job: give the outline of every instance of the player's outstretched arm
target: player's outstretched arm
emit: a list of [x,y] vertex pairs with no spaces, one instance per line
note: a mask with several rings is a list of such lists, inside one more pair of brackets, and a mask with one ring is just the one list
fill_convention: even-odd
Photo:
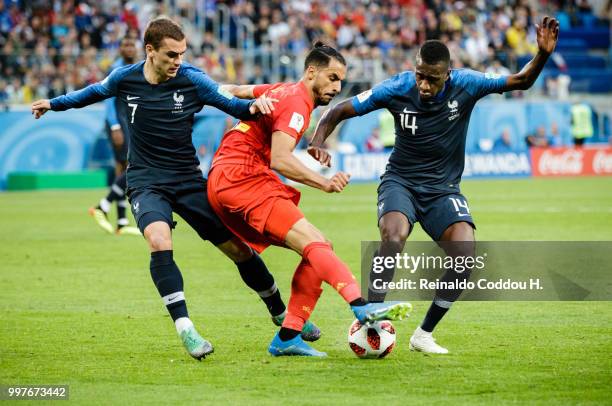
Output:
[[314,147],[320,147],[341,121],[357,116],[359,116],[352,104],[352,99],[348,99],[339,103],[325,112],[320,119],[315,130],[315,134],[309,144]]
[[241,85],[227,84],[223,84],[219,86],[222,90],[226,91],[236,97],[242,99],[255,99],[254,92],[255,85]]
[[64,111],[73,108],[81,108],[99,102],[115,95],[116,88],[115,85],[115,80],[112,73],[108,78],[101,82],[90,85],[82,89],[68,93],[64,95],[56,97],[50,100],[46,99],[37,100],[31,105],[32,113],[37,120],[39,118],[49,110],[58,111]]
[[48,99],[42,99],[36,101],[32,103],[31,109],[32,113],[33,114],[35,119],[38,119],[43,115],[49,110],[51,109],[50,102]]
[[538,52],[530,62],[524,66],[520,72],[509,76],[503,91],[520,90],[525,90],[531,87],[541,72],[548,58],[554,50],[557,43],[559,31],[559,22],[553,18],[545,16],[540,24],[536,25],[537,31],[537,36]]
[[351,175],[341,172],[337,173],[330,180],[308,168],[294,156],[292,152],[296,144],[295,138],[288,134],[281,131],[275,131],[272,135],[271,156],[270,167],[289,179],[324,191],[330,193],[341,192],[348,183]]
[[352,99],[348,99],[341,102],[329,109],[323,114],[316,127],[315,133],[307,150],[309,154],[323,165],[329,167],[331,164],[331,156],[322,146],[326,140],[340,122],[358,115],[352,104]]
[[255,85],[242,85],[224,84],[220,85],[220,89],[231,94],[235,97],[241,99],[256,99],[254,103],[251,105],[250,110],[251,114],[261,113],[266,115],[272,113],[275,109],[274,105],[278,100],[269,97],[263,94],[256,98],[255,91]]

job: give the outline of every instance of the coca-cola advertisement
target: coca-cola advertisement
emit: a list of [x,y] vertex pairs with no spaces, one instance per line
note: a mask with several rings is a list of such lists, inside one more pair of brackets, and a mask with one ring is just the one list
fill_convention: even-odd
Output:
[[531,148],[531,157],[533,176],[573,176],[596,175],[612,175],[612,147],[600,147],[590,146],[582,148]]

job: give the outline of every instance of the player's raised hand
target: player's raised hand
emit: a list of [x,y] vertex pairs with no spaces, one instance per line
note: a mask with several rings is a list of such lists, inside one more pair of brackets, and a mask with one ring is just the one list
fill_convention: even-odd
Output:
[[40,118],[43,115],[49,110],[51,109],[50,102],[48,99],[41,99],[34,102],[33,102],[31,107],[32,113],[36,119]]
[[550,16],[545,16],[542,20],[540,24],[536,24],[537,34],[537,42],[539,50],[548,54],[551,54],[554,50],[557,43],[559,31],[559,22],[554,18],[548,17]]
[[279,100],[272,98],[268,97],[264,94],[255,100],[255,102],[249,108],[251,114],[261,113],[266,115],[271,113],[275,109],[274,104]]
[[331,156],[328,151],[322,148],[313,146],[309,146],[306,151],[316,160],[323,166],[331,167]]
[[343,172],[338,172],[330,178],[328,183],[325,188],[324,191],[328,193],[338,193],[342,192],[344,188],[349,182],[350,178],[350,174]]

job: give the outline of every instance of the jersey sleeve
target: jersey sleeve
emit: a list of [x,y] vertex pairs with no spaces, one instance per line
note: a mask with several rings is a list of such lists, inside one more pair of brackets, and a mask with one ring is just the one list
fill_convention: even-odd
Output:
[[293,137],[298,140],[305,130],[310,119],[310,111],[306,102],[300,96],[293,96],[285,99],[279,102],[273,114],[273,123],[272,132],[281,131]]
[[222,89],[220,85],[209,77],[203,72],[195,68],[191,67],[187,69],[186,74],[191,81],[195,84],[199,98],[203,104],[213,106],[228,114],[240,119],[248,119],[252,117],[249,109],[254,100],[245,100],[234,97],[231,93]]
[[80,108],[98,102],[116,95],[119,81],[124,76],[125,69],[116,69],[109,74],[105,79],[100,82],[90,85],[80,90],[69,93],[65,95],[59,96],[50,100],[51,110],[56,111],[64,111],[73,108]]
[[401,77],[399,74],[378,84],[371,89],[361,93],[352,98],[352,104],[355,110],[358,115],[364,115],[372,111],[387,107],[391,99],[398,88],[402,88],[407,93],[410,88],[413,84],[409,77]]
[[478,99],[492,93],[502,93],[507,83],[508,76],[490,73],[484,73],[468,69],[456,70],[457,77],[456,78],[457,84],[465,89],[469,93]]
[[259,85],[255,85],[253,91],[254,97],[257,98],[259,97],[272,87],[275,85],[269,84],[261,84]]

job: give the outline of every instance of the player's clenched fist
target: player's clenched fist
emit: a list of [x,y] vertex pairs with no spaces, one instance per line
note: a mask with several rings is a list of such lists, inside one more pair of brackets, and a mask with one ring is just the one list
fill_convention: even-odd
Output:
[[324,191],[328,193],[340,193],[349,182],[350,178],[350,174],[343,172],[338,172],[330,178],[326,186],[325,187]]
[[35,120],[39,118],[49,110],[51,109],[50,102],[48,99],[42,99],[34,102],[33,103],[31,107],[32,113],[35,117]]
[[249,111],[253,114],[257,113],[261,113],[265,115],[270,114],[275,109],[274,104],[279,100],[272,98],[268,97],[264,94],[255,100],[255,102],[250,106]]

